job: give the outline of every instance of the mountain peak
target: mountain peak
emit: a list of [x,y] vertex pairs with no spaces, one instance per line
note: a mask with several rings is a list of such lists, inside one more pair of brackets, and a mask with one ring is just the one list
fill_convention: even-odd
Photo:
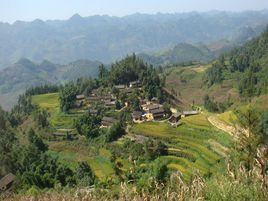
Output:
[[73,21],[74,20],[81,20],[84,18],[82,17],[77,13],[73,15],[69,20]]

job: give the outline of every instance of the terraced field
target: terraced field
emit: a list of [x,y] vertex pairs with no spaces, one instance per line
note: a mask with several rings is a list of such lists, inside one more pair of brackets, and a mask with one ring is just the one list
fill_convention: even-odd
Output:
[[158,122],[149,122],[141,124],[137,124],[132,127],[131,133],[141,135],[143,135],[164,140],[169,147],[167,156],[162,156],[157,159],[165,162],[170,170],[176,170],[182,173],[182,174],[186,180],[190,179],[192,172],[198,171],[201,175],[206,176],[220,170],[221,162],[228,150],[228,147],[230,136],[212,126],[207,119],[207,115],[203,114],[185,118],[182,119],[183,124],[177,128],[171,127],[168,123]]
[[65,114],[60,111],[59,98],[59,94],[57,93],[50,93],[48,94],[36,95],[32,97],[32,102],[37,105],[41,108],[43,109],[47,109],[50,113],[50,117],[49,120],[51,125],[56,129],[68,129],[73,127],[73,120],[80,115],[81,115],[81,113],[74,111],[70,114]]

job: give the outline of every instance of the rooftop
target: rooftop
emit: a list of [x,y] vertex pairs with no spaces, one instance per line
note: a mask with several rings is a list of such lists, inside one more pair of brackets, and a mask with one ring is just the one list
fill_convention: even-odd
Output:
[[183,111],[183,115],[194,115],[200,113],[197,111]]
[[3,189],[7,187],[5,186],[7,186],[14,181],[16,177],[11,173],[7,175],[0,179],[0,189]]

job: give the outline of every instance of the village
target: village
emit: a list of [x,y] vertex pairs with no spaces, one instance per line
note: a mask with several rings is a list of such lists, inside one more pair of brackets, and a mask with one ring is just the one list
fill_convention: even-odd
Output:
[[[142,84],[138,80],[129,83],[129,85],[115,85],[111,91],[100,88],[92,90],[90,94],[86,97],[83,93],[76,96],[76,101],[75,108],[87,108],[89,113],[92,115],[100,115],[100,111],[93,105],[101,104],[107,109],[112,112],[118,111],[117,105],[120,101],[117,94],[124,94],[126,98],[137,91],[142,92]],[[164,121],[168,122],[172,126],[177,127],[181,124],[180,119],[188,116],[195,115],[199,114],[200,111],[195,110],[183,111],[179,111],[174,108],[168,108],[168,111],[163,108],[165,103],[160,103],[159,98],[154,97],[150,100],[141,97],[137,97],[139,101],[139,110],[133,110],[131,114],[132,120],[135,123],[139,123],[155,121]],[[118,121],[113,115],[107,116],[102,116],[101,127],[111,127],[114,123]],[[121,110],[128,107],[130,103],[126,100],[122,105],[122,107],[118,110]]]

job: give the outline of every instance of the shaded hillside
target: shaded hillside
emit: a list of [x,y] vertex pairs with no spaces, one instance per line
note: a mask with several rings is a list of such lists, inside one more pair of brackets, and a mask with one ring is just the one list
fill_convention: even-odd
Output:
[[101,63],[96,61],[82,60],[76,61],[66,65],[61,65],[52,63],[48,61],[44,61],[39,64],[33,62],[27,59],[20,59],[19,61],[7,68],[2,70],[0,73],[0,97],[1,105],[7,108],[13,105],[16,101],[17,96],[22,93],[28,88],[45,84],[54,83],[61,83],[67,81],[76,79],[80,77],[97,77],[98,67]]
[[152,15],[138,14],[122,17],[96,16],[88,17],[82,17],[76,14],[68,20],[59,20],[47,21],[37,20],[30,22],[26,22],[18,21],[13,24],[0,23],[0,69],[15,62],[19,59],[25,57],[30,59],[36,62],[40,62],[46,59],[53,62],[62,63],[66,63],[80,59],[100,60],[107,63],[133,52],[154,52],[162,49],[171,47],[175,44],[184,42],[191,43],[203,42],[206,43],[232,37],[239,30],[246,27],[261,27],[268,23],[268,11],[253,11],[251,12],[234,13],[224,12],[215,12],[197,13],[197,12],[177,14],[160,14]]
[[260,34],[262,29],[259,27],[254,29],[250,27],[246,27],[238,30],[231,37],[227,39],[223,39],[206,44],[201,42],[196,44],[182,43],[177,44],[176,46],[167,50],[154,53],[155,54],[150,54],[142,53],[138,55],[145,60],[145,61],[154,65],[177,64],[186,63],[194,61],[205,63],[209,62],[216,58],[222,54],[231,50],[236,46],[240,46],[252,39]]

